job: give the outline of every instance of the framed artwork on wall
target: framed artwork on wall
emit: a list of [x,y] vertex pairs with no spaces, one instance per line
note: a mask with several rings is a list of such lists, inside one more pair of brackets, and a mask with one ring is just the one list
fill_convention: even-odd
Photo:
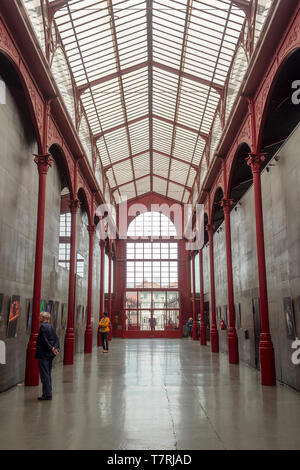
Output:
[[61,314],[61,329],[64,330],[66,329],[67,321],[67,304],[63,303],[62,305]]
[[32,299],[26,299],[26,313],[27,317],[26,322],[26,329],[27,333],[30,333],[31,328],[32,314]]
[[227,309],[227,305],[224,305],[223,308],[223,319],[225,323],[226,327],[228,324],[228,318]]
[[293,301],[291,297],[284,297],[283,300],[283,304],[285,319],[287,335],[288,339],[295,340],[296,338],[296,334],[295,319],[294,314]]
[[18,296],[13,295],[10,300],[9,305],[8,321],[7,328],[7,337],[10,338],[15,337],[17,334],[17,326],[18,320],[20,313],[20,297]]
[[234,305],[235,317],[235,323],[236,329],[240,329],[242,328],[241,317],[241,305],[238,303]]
[[46,300],[42,299],[41,301],[40,312],[45,312],[47,307],[47,303]]
[[82,310],[82,325],[85,325],[85,320],[87,316],[87,307],[84,307],[83,305]]
[[78,305],[76,311],[76,318],[75,327],[78,328],[79,328],[80,324],[81,316],[81,307],[82,309],[81,305]]
[[57,329],[58,321],[58,316],[59,302],[54,302],[52,307],[51,316],[51,323],[55,329],[55,330]]
[[5,295],[0,293],[0,322],[1,324],[2,315],[2,311],[4,296]]
[[51,314],[52,312],[53,305],[53,301],[51,300],[49,300],[47,304],[46,311]]

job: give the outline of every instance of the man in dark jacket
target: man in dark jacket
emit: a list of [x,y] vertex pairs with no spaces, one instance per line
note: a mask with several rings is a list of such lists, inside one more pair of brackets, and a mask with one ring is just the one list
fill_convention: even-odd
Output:
[[36,353],[35,357],[38,359],[40,376],[43,388],[43,392],[42,396],[37,399],[40,400],[52,400],[52,390],[51,375],[52,363],[53,359],[59,352],[60,345],[58,337],[54,328],[49,322],[50,318],[50,314],[46,312],[41,312],[40,317],[40,327],[36,345]]

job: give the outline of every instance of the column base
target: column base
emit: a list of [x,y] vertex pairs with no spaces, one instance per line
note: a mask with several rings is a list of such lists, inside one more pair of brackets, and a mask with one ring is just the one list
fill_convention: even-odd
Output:
[[93,335],[92,329],[91,327],[87,327],[85,333],[85,341],[84,352],[85,354],[89,354],[92,353],[92,333]]
[[216,353],[220,352],[219,351],[219,338],[218,331],[215,325],[211,330],[211,352]]
[[237,336],[236,329],[235,327],[234,327],[229,327],[228,334],[228,349],[229,363],[232,364],[238,364],[239,362],[238,338]]
[[39,384],[39,370],[38,361],[39,360],[35,359],[36,347],[37,334],[34,335],[34,336],[30,338],[27,348],[26,357],[25,381],[25,386],[38,386]]
[[200,325],[200,345],[206,346],[207,342],[206,341],[206,329],[205,325],[201,324]]
[[261,334],[260,339],[259,351],[260,351],[261,380],[261,384],[265,386],[276,386],[276,376],[275,361],[275,357],[274,350],[270,334]]
[[64,351],[64,364],[67,365],[72,365],[74,362],[74,344],[75,342],[74,333],[73,329],[67,329],[65,338]]

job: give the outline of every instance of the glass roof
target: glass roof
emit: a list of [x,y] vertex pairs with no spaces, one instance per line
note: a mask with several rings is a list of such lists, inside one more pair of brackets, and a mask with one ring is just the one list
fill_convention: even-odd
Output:
[[[80,98],[86,119],[79,129],[91,159],[91,148],[88,144],[88,126],[97,150],[100,162],[94,162],[94,170],[99,173],[100,167],[104,170],[110,189],[116,200],[123,196],[134,198],[150,190],[185,203],[193,198],[193,187],[200,167],[200,183],[204,178],[208,166],[207,155],[216,148],[224,123],[219,119],[221,99],[225,96],[226,88],[229,78],[231,96],[227,101],[231,107],[238,90],[239,80],[236,76],[240,70],[246,71],[243,55],[239,54],[232,74],[231,69],[246,21],[245,7],[251,2],[245,0],[87,0],[45,1],[54,7],[54,19],[66,57],[74,78],[74,85]],[[258,0],[257,14],[260,21],[256,25],[255,38],[257,38],[270,6],[271,0]],[[33,0],[24,0],[32,10]],[[38,17],[36,8],[34,11],[33,21]],[[226,110],[225,119],[230,113]]]

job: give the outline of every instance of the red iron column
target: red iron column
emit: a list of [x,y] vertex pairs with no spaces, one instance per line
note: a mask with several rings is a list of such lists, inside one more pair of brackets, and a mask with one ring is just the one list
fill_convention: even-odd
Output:
[[195,253],[193,252],[191,252],[192,272],[193,295],[193,340],[197,341],[198,338],[196,337],[198,336],[197,331],[196,309],[196,301],[195,282]]
[[[100,299],[99,318],[99,322],[104,312],[104,272],[105,252],[105,242],[106,241],[102,240],[99,242],[101,253],[101,257],[100,278]],[[101,336],[100,331],[98,326],[97,345],[101,347]]]
[[261,378],[262,385],[272,386],[276,385],[276,374],[274,350],[270,333],[269,324],[268,301],[267,286],[264,241],[263,216],[261,186],[261,171],[262,163],[266,157],[262,154],[250,154],[248,161],[248,165],[252,168],[253,178],[255,203],[256,233],[258,266],[259,286],[260,299],[261,321],[261,329],[260,344],[259,348],[260,352]]
[[199,250],[199,260],[200,282],[200,344],[202,345],[206,345],[206,331],[204,313],[204,288],[203,269],[203,248]]
[[215,288],[214,265],[214,259],[213,238],[213,234],[215,227],[211,224],[207,225],[206,229],[208,233],[209,239],[210,266],[210,274],[211,296],[211,351],[217,353],[219,352],[219,340],[218,331],[216,323],[215,297]]
[[76,256],[76,216],[79,205],[79,200],[73,200],[70,202],[71,220],[71,234],[70,257],[69,284],[68,311],[68,320],[66,333],[65,337],[64,352],[64,365],[72,365],[74,361],[74,344],[75,340],[74,335],[74,315],[75,293],[75,278]]
[[93,276],[93,259],[94,241],[94,237],[96,229],[95,225],[88,225],[87,228],[89,235],[89,262],[88,283],[88,287],[87,310],[87,321],[85,335],[85,344],[84,353],[92,353],[92,334],[93,334],[91,326],[92,301]]
[[223,208],[225,220],[226,253],[227,265],[227,284],[228,294],[229,316],[228,341],[228,348],[229,364],[239,364],[238,338],[235,326],[234,296],[233,282],[232,261],[231,238],[231,234],[230,213],[233,202],[231,199],[224,199],[221,201],[221,205]]
[[109,333],[109,340],[111,340],[112,336],[112,328],[111,309],[111,289],[112,281],[111,277],[112,273],[112,255],[113,254],[109,253],[109,269],[108,292],[108,313],[110,321],[110,325],[111,325]]
[[52,166],[52,161],[49,154],[43,154],[41,155],[36,155],[34,161],[37,164],[39,176],[38,203],[36,237],[35,269],[34,278],[33,301],[32,320],[31,333],[27,348],[26,362],[25,383],[26,386],[39,386],[39,373],[38,362],[35,358],[36,345],[39,329],[39,322],[41,298],[42,272],[43,264],[44,225],[45,213],[46,189],[46,177],[50,166]]

